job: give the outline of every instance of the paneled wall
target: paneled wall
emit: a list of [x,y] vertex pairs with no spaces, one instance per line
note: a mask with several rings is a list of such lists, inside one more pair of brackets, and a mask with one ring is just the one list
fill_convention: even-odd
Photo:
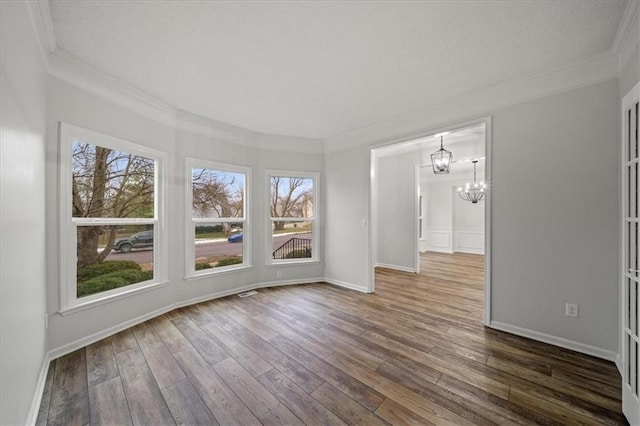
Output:
[[457,194],[456,185],[452,185],[452,181],[446,180],[441,183],[430,182],[421,184],[421,191],[423,203],[423,210],[426,214],[423,218],[424,231],[419,243],[420,252],[431,251],[449,253],[459,252],[479,254],[484,254],[484,201],[475,204],[462,200]]

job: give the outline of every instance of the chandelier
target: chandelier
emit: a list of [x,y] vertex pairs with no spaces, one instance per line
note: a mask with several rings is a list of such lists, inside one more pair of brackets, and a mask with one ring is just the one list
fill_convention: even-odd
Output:
[[464,200],[469,201],[472,203],[477,203],[485,197],[487,186],[484,182],[477,183],[476,170],[478,160],[473,160],[474,174],[474,179],[473,184],[469,183],[466,183],[465,187],[458,187],[458,195]]
[[450,165],[452,161],[452,154],[450,151],[443,149],[443,137],[441,134],[441,148],[437,151],[431,154],[431,158],[433,170],[434,174],[448,174],[450,171]]

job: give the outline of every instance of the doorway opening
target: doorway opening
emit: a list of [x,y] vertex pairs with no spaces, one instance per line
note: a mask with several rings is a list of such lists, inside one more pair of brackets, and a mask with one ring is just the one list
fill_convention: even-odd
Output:
[[[394,271],[417,274],[433,280],[460,282],[471,276],[468,283],[474,291],[480,305],[480,320],[487,326],[490,320],[490,259],[491,189],[489,184],[481,200],[475,203],[459,195],[459,188],[465,196],[466,183],[474,184],[474,164],[477,169],[477,185],[491,181],[490,155],[491,125],[490,117],[472,122],[434,130],[419,136],[371,148],[370,253],[369,292],[375,291],[376,273]],[[431,155],[442,146],[453,153],[449,173],[435,173]],[[461,294],[465,291],[460,283]]]

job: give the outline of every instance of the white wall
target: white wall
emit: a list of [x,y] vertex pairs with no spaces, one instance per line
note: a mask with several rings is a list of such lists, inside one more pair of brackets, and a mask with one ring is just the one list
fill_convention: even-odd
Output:
[[24,2],[0,2],[1,82],[0,195],[1,204],[0,231],[0,250],[2,254],[0,270],[0,396],[0,424],[26,424],[46,351],[46,333],[44,319],[46,293],[45,260],[45,207],[44,203],[45,177],[46,72],[41,58],[28,8]]
[[465,183],[458,179],[454,180],[445,178],[442,182],[424,179],[432,170],[422,168],[423,177],[420,190],[423,197],[424,211],[424,234],[419,243],[420,252],[431,251],[449,253],[460,252],[478,254],[484,254],[484,225],[485,210],[484,201],[475,204],[462,200],[457,193],[457,187]]
[[[618,79],[609,80],[478,115],[493,117],[493,178],[490,182],[493,202],[492,235],[492,320],[573,341],[615,354],[617,350],[617,286],[619,247],[618,243],[619,130],[619,106]],[[369,202],[363,181],[369,177],[367,148],[362,146],[328,154],[325,161],[328,179],[341,185],[327,187],[327,216],[336,217],[346,202],[353,211],[364,211]],[[327,253],[337,249],[343,255],[326,258],[335,279],[350,282],[366,291],[370,270],[358,267],[367,261],[367,236],[353,233],[343,239],[330,227],[327,236]],[[396,123],[390,123],[387,130],[377,126],[378,135],[395,141],[406,135],[396,131]],[[564,302],[580,304],[580,319],[564,317]],[[459,117],[459,121],[467,121],[474,117]],[[429,128],[415,133],[424,135]],[[382,142],[378,138],[370,144]]]
[[[496,111],[493,123],[493,166],[492,199],[493,247],[492,320],[566,338],[611,351],[617,352],[617,298],[619,211],[618,187],[620,178],[619,109],[618,81],[609,81]],[[580,316],[577,320],[564,317],[565,302],[580,304]]]
[[[50,76],[47,125],[47,253],[57,253],[59,246],[58,232],[59,213],[57,185],[58,179],[58,126],[60,121],[103,133],[163,151],[168,153],[168,187],[166,193],[166,220],[168,236],[169,280],[168,285],[88,309],[65,315],[58,314],[59,306],[58,260],[56,256],[47,256],[47,274],[50,278],[47,309],[50,319],[48,348],[57,355],[96,339],[125,325],[166,309],[174,305],[225,293],[263,283],[279,283],[322,280],[324,273],[324,262],[295,266],[291,265],[265,266],[266,211],[265,170],[272,169],[323,172],[324,160],[322,154],[275,151],[246,146],[188,130],[177,129],[173,123],[162,124],[126,109],[55,77]],[[184,235],[185,221],[185,157],[189,157],[251,167],[253,177],[250,201],[253,243],[253,268],[236,272],[185,281],[185,240]],[[194,117],[200,126],[215,125],[203,119]],[[283,277],[276,279],[276,271],[281,271]],[[320,192],[324,183],[321,173]],[[318,222],[322,226],[322,214]]]
[[[328,282],[341,285],[362,291],[368,291],[369,277],[371,273],[369,266],[370,255],[368,243],[369,237],[369,226],[367,222],[369,213],[369,197],[370,157],[368,148],[363,146],[326,154],[325,159],[325,174],[326,178],[325,195],[325,277]],[[361,226],[364,219],[365,227]]]
[[377,238],[377,252],[376,265],[411,272],[416,272],[416,250],[415,243],[417,230],[415,226],[416,214],[416,167],[419,163],[421,155],[419,151],[381,157],[377,161],[376,173],[377,191],[376,195],[377,203]]
[[620,93],[623,98],[640,80],[640,43],[638,43],[632,51],[630,58],[626,61],[621,68],[620,77]]
[[453,252],[480,254],[485,254],[485,237],[484,233],[485,221],[485,201],[483,200],[475,204],[460,198],[457,192],[457,187],[450,187],[453,203]]
[[[433,182],[424,183],[421,188],[425,201],[425,229],[422,248],[422,251],[433,251],[449,253],[453,252],[453,212],[452,185],[449,181],[437,183]],[[429,168],[423,173],[430,173]]]

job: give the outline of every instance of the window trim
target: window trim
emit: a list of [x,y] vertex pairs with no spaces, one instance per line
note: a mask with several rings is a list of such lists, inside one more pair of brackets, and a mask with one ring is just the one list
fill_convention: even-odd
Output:
[[[319,263],[321,259],[319,251],[320,243],[319,239],[321,234],[320,229],[321,225],[319,217],[320,195],[320,172],[298,171],[272,170],[265,170],[265,186],[266,184],[265,197],[266,218],[265,225],[265,266],[281,266]],[[298,177],[298,178],[313,179],[313,189],[312,193],[313,199],[312,237],[312,258],[306,258],[282,259],[276,260],[272,259],[273,243],[272,225],[274,221],[282,221],[282,218],[277,218],[271,217],[270,205],[271,195],[271,191],[270,180],[272,176],[293,178]],[[286,218],[286,221],[295,222],[300,222],[309,221],[309,218]]]
[[[253,267],[251,254],[252,249],[250,210],[251,204],[251,185],[252,177],[250,167],[194,158],[190,157],[185,157],[185,235],[185,281],[191,281],[195,279],[249,269]],[[194,218],[192,214],[193,198],[193,184],[192,180],[194,167],[197,167],[225,172],[240,173],[245,174],[244,185],[244,196],[243,217],[233,218]],[[195,271],[195,223],[225,223],[238,222],[241,219],[243,223],[243,264],[233,265],[216,268],[205,269],[200,271]]]
[[[168,275],[166,229],[165,219],[166,171],[167,153],[119,138],[72,125],[61,121],[59,127],[59,225],[59,241],[60,253],[58,259],[59,269],[59,313],[67,314],[83,310],[157,287],[166,285]],[[75,139],[87,143],[149,158],[155,161],[154,178],[154,218],[74,218],[72,214],[72,143]],[[116,224],[153,225],[154,235],[153,260],[154,279],[79,298],[77,296],[76,264],[77,226],[99,226]]]

